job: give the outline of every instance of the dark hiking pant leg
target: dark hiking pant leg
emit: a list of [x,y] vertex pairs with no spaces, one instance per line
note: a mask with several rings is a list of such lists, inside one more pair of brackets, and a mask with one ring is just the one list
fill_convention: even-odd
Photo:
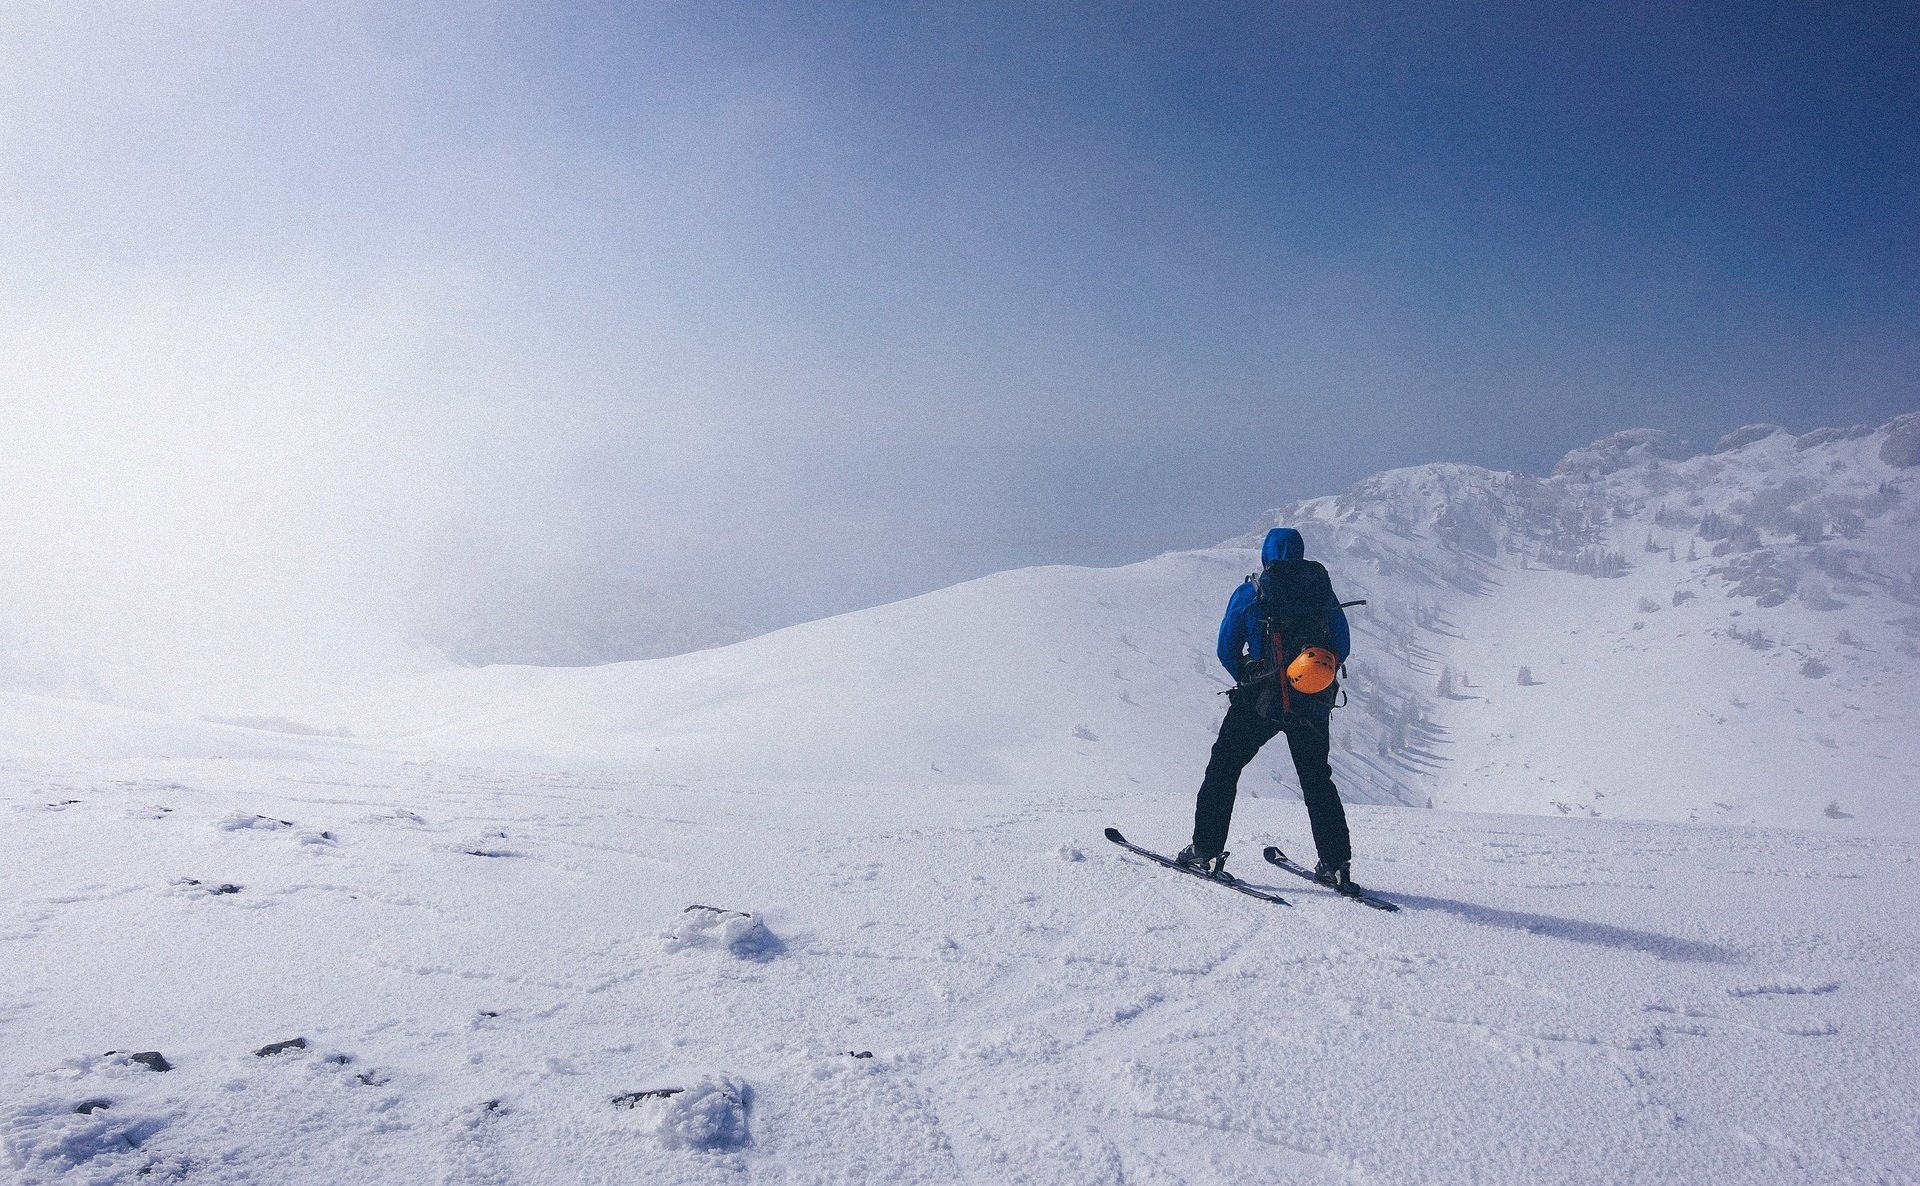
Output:
[[1287,730],[1287,739],[1308,813],[1310,825],[1319,858],[1331,864],[1343,863],[1351,859],[1350,839],[1344,809],[1333,781],[1329,760],[1330,744],[1325,727],[1305,724]]
[[1240,774],[1264,744],[1279,732],[1279,728],[1259,716],[1250,705],[1237,696],[1230,697],[1230,705],[1213,747],[1196,803],[1193,843],[1200,852],[1210,854],[1224,850]]

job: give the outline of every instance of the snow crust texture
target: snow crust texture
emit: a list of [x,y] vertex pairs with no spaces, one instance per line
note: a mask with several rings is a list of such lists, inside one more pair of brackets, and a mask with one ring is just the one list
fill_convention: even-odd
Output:
[[[1385,916],[1280,875],[1248,856],[1262,839],[1310,852],[1299,803],[1267,794],[1242,801],[1233,867],[1293,900],[1275,908],[1144,863],[1099,838],[1106,822],[1173,845],[1189,822],[1189,790],[1127,786],[1065,796],[1043,786],[679,781],[405,760],[315,738],[308,758],[12,761],[0,784],[0,1178],[26,1186],[79,1183],[1360,1182],[1908,1182],[1919,1163],[1914,905],[1920,847],[1906,840],[1716,826],[1355,808],[1356,870],[1404,908]],[[256,816],[290,827],[228,826]]]

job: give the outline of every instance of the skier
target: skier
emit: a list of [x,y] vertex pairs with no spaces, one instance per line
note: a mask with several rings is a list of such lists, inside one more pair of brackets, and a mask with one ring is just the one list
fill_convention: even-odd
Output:
[[[1244,581],[1232,594],[1219,630],[1217,655],[1235,683],[1196,801],[1193,841],[1175,857],[1181,865],[1224,877],[1225,845],[1240,774],[1266,742],[1285,732],[1303,795],[1318,856],[1315,880],[1352,894],[1350,841],[1345,814],[1331,773],[1329,725],[1336,690],[1331,675],[1350,653],[1350,627],[1321,565],[1304,559],[1304,540],[1294,528],[1274,527],[1263,539],[1261,573]],[[1289,671],[1306,678],[1289,682]]]

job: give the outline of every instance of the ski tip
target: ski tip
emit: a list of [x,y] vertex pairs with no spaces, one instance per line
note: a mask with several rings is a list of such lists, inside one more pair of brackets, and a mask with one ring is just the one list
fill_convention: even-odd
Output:
[[1117,828],[1111,827],[1104,828],[1104,835],[1107,840],[1117,843],[1126,843],[1125,838]]

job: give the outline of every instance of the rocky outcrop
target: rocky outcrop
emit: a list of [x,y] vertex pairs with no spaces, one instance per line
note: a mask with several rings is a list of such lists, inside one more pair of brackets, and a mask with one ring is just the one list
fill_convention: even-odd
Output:
[[1920,413],[1910,413],[1888,422],[1882,429],[1888,434],[1879,452],[1880,459],[1888,465],[1903,468],[1920,466]]

